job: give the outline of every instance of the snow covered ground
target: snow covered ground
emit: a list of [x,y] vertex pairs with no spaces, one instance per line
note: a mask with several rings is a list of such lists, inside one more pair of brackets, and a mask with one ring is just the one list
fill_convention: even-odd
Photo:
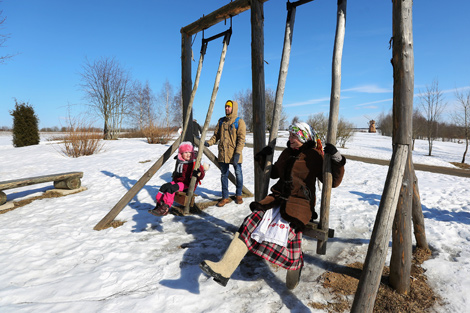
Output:
[[[285,270],[275,268],[252,255],[247,255],[225,288],[203,275],[198,266],[203,259],[219,260],[245,215],[249,213],[249,197],[241,206],[231,203],[222,208],[211,206],[201,214],[182,217],[171,215],[159,218],[146,212],[154,206],[154,197],[161,185],[170,180],[174,162],[167,162],[116,218],[127,222],[123,226],[95,232],[93,228],[170,145],[149,145],[142,139],[125,139],[106,142],[102,153],[74,159],[61,155],[57,143],[45,140],[36,146],[13,148],[10,135],[4,134],[0,136],[0,181],[71,171],[84,171],[82,185],[89,189],[80,193],[58,198],[38,200],[20,208],[0,215],[0,312],[290,312],[321,312],[308,306],[309,302],[327,303],[333,296],[316,280],[320,275],[335,266],[364,261],[384,185],[388,167],[363,163],[349,160],[346,165],[346,172],[342,185],[332,191],[330,227],[335,229],[335,238],[330,239],[326,256],[316,255],[316,240],[304,238],[305,265],[299,286],[291,292],[285,288]],[[425,219],[427,238],[433,252],[432,258],[423,264],[430,284],[445,301],[445,306],[436,308],[437,312],[468,312],[470,289],[470,179],[418,171],[419,186]],[[344,154],[389,159],[392,153],[391,139],[377,134],[356,133],[345,149],[340,149]],[[435,142],[432,157],[427,156],[427,142],[418,140],[413,155],[415,163],[450,166],[449,162],[460,161],[465,147],[456,143]],[[221,197],[219,169],[213,165],[198,190],[199,201]],[[5,191],[9,200],[16,201],[39,194],[53,187],[50,183]],[[244,185],[253,192],[254,182],[252,148],[244,148]],[[278,145],[283,145],[287,139],[287,133],[282,133]],[[215,154],[218,149],[214,145],[211,149]]]

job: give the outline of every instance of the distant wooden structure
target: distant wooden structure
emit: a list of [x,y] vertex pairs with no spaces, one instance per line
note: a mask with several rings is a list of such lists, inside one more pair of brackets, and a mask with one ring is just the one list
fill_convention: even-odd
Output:
[[375,120],[371,120],[369,121],[369,125],[368,132],[371,133],[376,133],[376,124]]

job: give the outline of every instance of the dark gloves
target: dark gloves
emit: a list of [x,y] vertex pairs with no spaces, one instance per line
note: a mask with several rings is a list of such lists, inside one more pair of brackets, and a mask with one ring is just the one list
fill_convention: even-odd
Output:
[[209,145],[207,141],[205,141],[204,144],[205,147],[209,147]]
[[235,153],[233,157],[233,162],[232,162],[235,167],[238,163],[240,158],[240,154],[239,153]]
[[269,155],[271,155],[273,153],[273,149],[269,146],[265,146],[261,151],[256,154],[254,158],[255,162],[257,162],[260,167],[263,168],[265,167],[266,160],[266,156]]
[[178,184],[164,183],[160,188],[159,192],[164,193],[174,193],[178,191],[179,189],[179,188]]
[[330,157],[336,162],[341,162],[342,158],[341,154],[340,153],[335,146],[329,143],[326,143],[324,150],[324,152],[332,156]]
[[262,205],[258,202],[251,202],[249,206],[251,211],[253,212],[262,211],[266,211],[266,208],[262,207],[264,206]]
[[195,177],[199,177],[201,174],[201,170],[199,169],[195,169],[197,170],[193,170],[192,176]]

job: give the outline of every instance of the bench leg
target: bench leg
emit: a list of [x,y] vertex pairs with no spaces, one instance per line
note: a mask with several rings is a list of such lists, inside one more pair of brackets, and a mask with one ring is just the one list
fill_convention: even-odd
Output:
[[59,181],[54,181],[54,187],[58,189],[76,189],[80,188],[81,184],[81,182],[80,178],[76,177],[72,177],[67,179]]
[[2,191],[0,191],[0,205],[2,205],[6,203],[7,199],[7,198],[6,194]]

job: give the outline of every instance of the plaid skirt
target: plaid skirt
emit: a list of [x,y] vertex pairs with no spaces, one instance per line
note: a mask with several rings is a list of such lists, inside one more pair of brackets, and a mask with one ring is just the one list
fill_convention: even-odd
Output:
[[239,229],[240,237],[246,244],[250,251],[272,263],[289,270],[295,270],[301,268],[303,265],[303,256],[301,248],[302,236],[302,232],[295,232],[291,227],[287,247],[282,246],[277,244],[264,241],[262,242],[258,242],[251,238],[251,235],[261,221],[265,213],[262,211],[256,211],[247,216]]

